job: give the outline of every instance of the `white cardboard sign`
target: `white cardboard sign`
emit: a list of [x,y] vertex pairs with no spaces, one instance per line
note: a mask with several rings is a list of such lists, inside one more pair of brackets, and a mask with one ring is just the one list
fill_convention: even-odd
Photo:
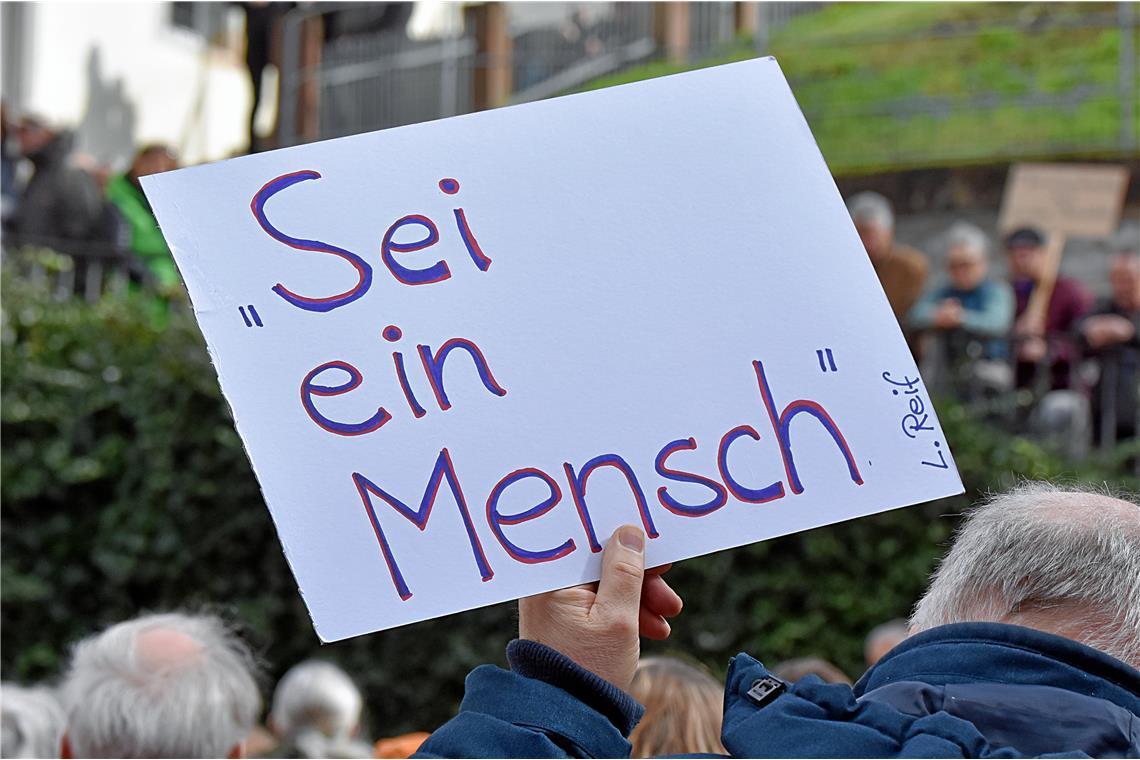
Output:
[[962,492],[960,480],[918,372],[812,135],[774,59],[770,57],[579,95],[245,157],[144,178],[143,182],[183,277],[284,548],[321,640],[331,641],[596,579],[604,540],[622,523],[642,524],[650,536],[646,561],[655,565]]

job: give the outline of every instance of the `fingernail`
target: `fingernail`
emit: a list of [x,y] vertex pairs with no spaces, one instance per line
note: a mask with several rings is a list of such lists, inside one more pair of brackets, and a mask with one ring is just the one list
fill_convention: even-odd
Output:
[[618,541],[622,546],[640,553],[644,550],[645,539],[644,534],[638,527],[629,525],[620,527],[617,534]]

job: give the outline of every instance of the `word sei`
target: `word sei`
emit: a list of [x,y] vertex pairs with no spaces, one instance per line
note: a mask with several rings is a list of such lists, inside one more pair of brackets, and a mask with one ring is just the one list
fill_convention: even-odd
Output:
[[[654,473],[664,481],[699,485],[708,491],[708,499],[700,503],[684,503],[671,494],[666,484],[656,490],[658,504],[672,514],[698,519],[726,506],[729,496],[745,504],[766,504],[806,490],[792,453],[791,424],[800,417],[812,418],[830,435],[854,485],[864,482],[851,449],[834,419],[819,402],[803,399],[795,400],[778,411],[761,361],[753,361],[760,399],[783,460],[784,477],[762,485],[740,483],[729,468],[728,455],[731,447],[742,438],[762,441],[761,433],[749,424],[736,426],[722,436],[717,447],[717,477],[702,475],[669,463],[673,457],[699,448],[694,437],[676,439],[662,446],[653,460]],[[486,526],[510,559],[527,565],[558,560],[579,549],[574,537],[568,537],[555,547],[525,548],[509,540],[506,528],[541,518],[563,501],[563,480],[569,494],[591,553],[602,551],[586,499],[589,477],[605,467],[615,472],[628,484],[632,503],[649,539],[660,536],[636,470],[620,454],[608,453],[592,458],[579,468],[566,461],[558,477],[531,465],[505,474],[489,491],[485,504]],[[362,473],[353,472],[351,478],[376,537],[397,594],[406,602],[413,594],[383,528],[380,507],[386,505],[424,532],[445,481],[466,531],[476,570],[485,583],[495,576],[477,530],[449,449],[443,446],[433,466],[418,507],[413,507]],[[516,484],[526,480],[542,482],[548,494],[541,502],[517,514],[502,514],[499,505],[504,494]]]
[[[321,174],[311,170],[301,170],[276,177],[265,184],[254,196],[250,205],[253,215],[263,230],[272,238],[296,250],[328,254],[341,258],[355,269],[357,277],[356,285],[341,293],[322,297],[300,295],[279,282],[271,290],[293,306],[312,312],[327,312],[353,302],[365,295],[371,287],[373,274],[372,266],[358,254],[322,241],[292,237],[278,229],[266,216],[265,205],[275,195],[299,183],[322,178]],[[422,214],[409,214],[398,219],[387,228],[381,243],[381,260],[395,279],[402,284],[415,286],[441,282],[452,277],[447,261],[439,260],[426,267],[414,268],[397,260],[395,254],[412,253],[430,248],[440,241],[440,233],[435,221]],[[482,250],[467,220],[465,210],[458,206],[453,212],[457,232],[475,266],[482,271],[488,271],[492,261]],[[460,185],[455,178],[443,178],[438,183],[439,191],[450,196],[459,193]],[[407,228],[417,228],[422,236],[415,240],[396,240],[397,234]]]

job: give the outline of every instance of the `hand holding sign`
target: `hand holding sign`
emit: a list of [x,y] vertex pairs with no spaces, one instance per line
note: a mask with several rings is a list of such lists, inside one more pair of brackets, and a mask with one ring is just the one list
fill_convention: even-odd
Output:
[[660,575],[663,569],[645,571],[645,534],[636,526],[627,525],[618,529],[607,543],[602,556],[601,578],[597,584],[573,587],[519,600],[519,636],[551,647],[623,690],[627,690],[634,674],[640,653],[640,636],[660,640],[668,637],[670,630],[666,619],[681,613],[682,601]]
[[[142,179],[188,289],[288,558],[322,639],[327,641],[593,581],[601,576],[605,538],[629,522],[645,532],[644,562],[651,566],[962,491],[927,394],[836,188],[774,59],[763,59],[574,96],[235,159]],[[645,586],[645,633],[664,636],[675,596],[652,578]]]

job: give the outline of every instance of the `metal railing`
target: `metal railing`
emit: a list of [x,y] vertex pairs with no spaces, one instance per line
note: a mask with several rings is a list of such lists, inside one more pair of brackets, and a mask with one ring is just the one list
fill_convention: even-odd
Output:
[[[324,43],[316,65],[301,65],[305,23],[337,7],[336,3],[319,6],[300,6],[286,15],[283,27],[283,58],[277,143],[284,146],[425,121],[469,112],[481,107],[473,95],[476,77],[505,63],[480,50],[476,31],[470,22],[458,36],[415,41],[396,29],[353,35]],[[508,3],[504,5],[509,23],[509,103],[522,103],[572,91],[594,79],[666,56],[656,34],[663,3],[638,2],[556,3],[562,14],[542,23],[522,23],[530,3]],[[685,58],[695,63],[726,48],[737,40],[737,3],[731,2],[687,2],[689,18]],[[759,22],[765,35],[798,15],[820,9],[825,3],[758,3]],[[305,134],[299,127],[299,101],[306,87],[313,91],[317,124]]]
[[26,279],[32,285],[49,289],[57,300],[79,297],[93,304],[107,294],[117,295],[125,293],[132,284],[147,289],[154,288],[154,280],[142,259],[128,249],[110,244],[21,236],[5,233],[0,251],[6,274]]
[[658,50],[653,31],[654,10],[649,3],[600,3],[596,12],[590,16],[572,14],[559,23],[512,33],[512,79],[514,91],[509,100],[513,103],[525,102],[553,96],[578,87],[593,79],[651,59]]

